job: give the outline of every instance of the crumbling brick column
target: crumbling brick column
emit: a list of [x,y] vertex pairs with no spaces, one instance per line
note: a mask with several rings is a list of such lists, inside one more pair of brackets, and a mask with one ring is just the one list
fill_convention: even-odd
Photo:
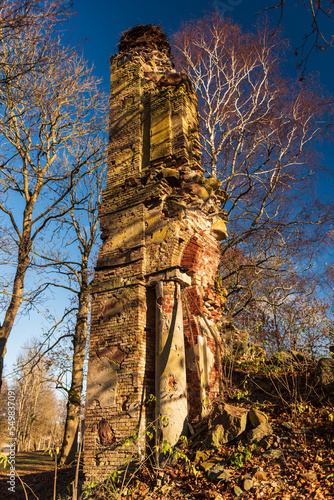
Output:
[[[171,424],[163,430],[163,437],[174,444],[185,430],[188,422],[194,422],[206,413],[211,402],[219,392],[219,334],[217,328],[222,304],[214,290],[214,280],[220,256],[219,242],[226,237],[226,229],[220,207],[223,195],[218,181],[206,175],[201,166],[197,111],[197,98],[186,75],[176,73],[171,62],[169,42],[160,28],[150,25],[136,27],[122,34],[118,55],[111,57],[110,135],[107,183],[99,213],[103,244],[100,250],[93,284],[85,434],[85,472],[92,478],[103,479],[133,453],[145,454],[144,428],[160,414],[167,414]],[[123,441],[137,429],[139,438],[131,446],[123,448]],[[149,403],[151,393],[157,398],[157,409]]]

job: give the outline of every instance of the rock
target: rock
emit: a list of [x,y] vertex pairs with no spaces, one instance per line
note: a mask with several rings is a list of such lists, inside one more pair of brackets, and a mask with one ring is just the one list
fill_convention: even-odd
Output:
[[196,183],[189,183],[184,186],[184,192],[192,194],[192,195],[201,199],[206,202],[209,198],[209,194],[205,188],[205,187],[200,185]]
[[209,178],[204,178],[204,179],[203,183],[206,188],[209,187],[211,187],[215,192],[221,186],[221,182],[219,182],[216,178],[212,177],[207,177]]
[[217,447],[234,439],[244,432],[246,427],[248,410],[236,407],[223,403],[219,403],[215,408],[209,420],[209,430],[208,443]]
[[252,480],[247,478],[248,479],[245,479],[243,484],[243,488],[245,491],[249,491],[253,486],[254,484]]
[[302,429],[295,430],[294,433],[297,434],[302,435],[306,435],[310,433],[312,431],[308,428],[300,428]]
[[254,408],[251,408],[248,414],[248,418],[251,424],[254,428],[258,426],[263,423],[268,423],[268,417],[262,412]]
[[271,459],[278,459],[284,456],[284,454],[282,450],[278,449],[273,449],[269,450],[262,455],[263,457]]
[[225,222],[222,219],[218,218],[217,219],[213,224],[211,227],[211,234],[219,241],[226,239],[228,235],[226,226]]
[[238,486],[235,486],[234,489],[234,494],[238,497],[242,495],[243,494],[243,490]]
[[209,470],[208,474],[208,478],[212,480],[216,480],[224,471],[224,465],[217,465],[215,466]]
[[102,446],[106,446],[115,445],[116,443],[116,438],[114,433],[108,422],[104,419],[102,419],[99,423],[98,430],[99,440],[100,438],[100,443]]
[[262,467],[259,467],[257,471],[255,472],[254,477],[253,479],[259,482],[267,480],[267,474],[264,472]]
[[261,447],[265,449],[266,451],[270,449],[271,448],[271,444],[268,439],[262,439],[260,443]]
[[[150,79],[156,83],[158,82],[161,77],[162,76],[157,74],[152,71],[153,67],[152,64],[142,63],[141,65],[144,72],[144,77]],[[152,73],[158,76],[157,77],[154,81],[151,77]]]
[[185,73],[169,73],[162,76],[157,84],[158,87],[177,86],[184,82],[187,86],[187,88],[191,88],[191,84],[188,77]]
[[181,220],[183,216],[183,214],[186,208],[185,202],[181,202],[172,198],[167,198],[165,201],[163,209],[163,212],[166,218],[176,218]]
[[178,185],[180,177],[180,174],[178,170],[170,168],[165,168],[162,170],[162,174],[163,178],[167,180],[170,185],[174,186]]
[[334,392],[334,358],[320,358],[317,364],[316,371],[318,381],[323,389],[327,392]]
[[231,476],[231,472],[227,469],[225,469],[217,478],[217,479],[228,482],[229,481],[230,481]]
[[283,422],[282,425],[283,426],[287,429],[290,430],[294,430],[296,426],[293,422],[289,421],[285,422]]
[[247,433],[247,439],[248,443],[252,444],[253,443],[258,443],[264,438],[272,434],[273,430],[270,424],[268,423],[262,423]]

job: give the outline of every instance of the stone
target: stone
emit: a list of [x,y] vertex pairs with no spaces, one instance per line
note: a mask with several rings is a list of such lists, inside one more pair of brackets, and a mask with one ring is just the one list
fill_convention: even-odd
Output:
[[185,192],[187,192],[203,200],[203,201],[207,201],[209,198],[209,194],[205,187],[200,185],[196,183],[188,183],[184,188]]
[[302,476],[307,480],[312,482],[317,480],[317,476],[316,472],[312,471],[309,471],[302,474]]
[[284,455],[283,451],[279,449],[272,449],[267,451],[262,455],[262,456],[269,459],[279,459],[283,457]]
[[235,496],[239,497],[239,496],[243,495],[243,491],[239,486],[235,486],[233,490],[235,495]]
[[226,404],[222,404],[217,406],[211,417],[209,425],[209,440],[213,446],[217,447],[230,441],[241,435],[246,429],[248,410]]
[[181,83],[185,83],[188,87],[189,86],[191,85],[189,80],[186,74],[184,73],[169,73],[167,74],[162,76],[159,81],[157,85],[159,87],[177,86],[181,84]]
[[174,186],[178,185],[180,177],[180,172],[176,169],[168,168],[164,168],[162,171],[162,175],[164,179],[165,179],[173,186]]
[[203,180],[204,185],[206,188],[211,187],[215,192],[221,185],[221,183],[216,178],[212,177],[207,177],[209,178],[204,178],[204,182]]
[[268,417],[264,413],[260,411],[255,408],[251,408],[248,414],[248,418],[250,422],[253,427],[256,427],[263,423],[268,423]]
[[102,419],[99,423],[98,429],[98,433],[100,441],[101,446],[106,446],[115,445],[116,443],[116,439],[113,431],[108,422],[104,419]]
[[211,228],[211,234],[219,241],[223,240],[227,238],[227,230],[225,222],[221,219],[217,219],[213,224]]
[[[193,424],[205,416],[220,392],[222,374],[218,372],[216,357],[217,348],[213,333],[218,334],[223,303],[215,287],[215,278],[221,257],[220,243],[211,230],[217,216],[224,218],[218,193],[222,193],[215,179],[207,180],[201,163],[197,98],[186,75],[173,70],[168,39],[160,28],[148,25],[135,27],[123,33],[118,54],[111,57],[109,159],[105,188],[99,210],[100,225],[103,238],[92,284],[92,305],[87,389],[86,428],[84,455],[86,477],[102,480],[120,467],[127,458],[144,459],[146,447],[145,428],[159,415],[166,417],[169,423],[160,427],[162,438],[173,446],[188,429],[188,423]],[[103,418],[110,424],[119,444],[139,428],[138,436],[131,449],[118,446],[103,451],[104,455],[97,458],[101,446],[93,429]],[[156,395],[155,405],[143,407],[143,393],[146,400],[151,393]],[[215,235],[226,235],[225,222]],[[189,311],[189,321],[185,309],[185,294]],[[194,367],[193,377],[187,375]],[[226,433],[237,435],[240,430]]]
[[271,444],[269,440],[270,439],[263,438],[260,442],[261,447],[265,450],[267,451],[268,450],[271,448]]
[[183,202],[179,200],[173,199],[167,199],[165,202],[164,206],[163,211],[166,217],[171,218],[177,218],[181,220],[183,216],[186,209],[186,204]]
[[327,392],[334,392],[334,358],[320,358],[317,364],[316,371],[318,381],[322,388]]
[[201,467],[204,469],[205,472],[211,471],[209,470],[211,469],[217,465],[217,461],[213,459],[211,460],[207,460],[201,463]]
[[251,490],[254,485],[253,481],[251,479],[247,478],[248,479],[245,479],[243,483],[243,487],[244,491],[248,491]]
[[247,441],[249,444],[258,443],[264,438],[272,434],[273,430],[270,424],[268,423],[262,423],[247,433]]
[[288,422],[283,422],[282,425],[283,426],[287,429],[290,430],[294,430],[296,426],[296,424],[295,424],[291,421],[286,421]]
[[208,474],[208,478],[212,480],[216,480],[224,471],[224,465],[217,465],[215,466],[209,470]]
[[267,480],[267,474],[264,472],[262,467],[259,467],[257,471],[255,473],[253,479],[258,482],[264,481]]

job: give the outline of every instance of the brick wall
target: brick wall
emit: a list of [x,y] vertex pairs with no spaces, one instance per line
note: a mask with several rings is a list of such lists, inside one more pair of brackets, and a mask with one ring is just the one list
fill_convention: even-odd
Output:
[[[150,51],[141,47],[111,58],[110,129],[109,159],[106,189],[100,209],[101,237],[103,241],[98,260],[93,284],[85,436],[85,472],[91,478],[103,479],[133,453],[145,453],[145,440],[142,436],[132,447],[124,448],[121,443],[136,429],[144,430],[163,406],[163,380],[167,379],[167,391],[180,390],[179,398],[186,398],[186,405],[178,409],[182,415],[173,425],[181,427],[185,407],[190,423],[198,420],[208,409],[210,402],[219,393],[216,333],[223,305],[214,293],[214,279],[219,260],[219,239],[225,236],[224,224],[220,216],[221,193],[218,182],[204,174],[200,161],[196,95],[188,82],[172,72],[172,64],[165,49]],[[166,335],[177,344],[177,356],[184,357],[185,373],[174,367],[176,357],[167,351]],[[157,394],[157,408],[145,403],[151,394]],[[109,429],[107,442],[101,438],[101,421]],[[183,81],[176,85],[168,84],[170,74],[179,78]],[[176,333],[174,311],[178,309],[178,324]],[[157,313],[162,321],[158,327]],[[175,290],[182,294],[176,299]],[[162,295],[157,296],[157,285]],[[158,344],[164,347],[161,353]]]

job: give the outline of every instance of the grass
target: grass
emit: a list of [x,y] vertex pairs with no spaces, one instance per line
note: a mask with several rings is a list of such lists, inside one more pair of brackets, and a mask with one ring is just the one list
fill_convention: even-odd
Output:
[[[54,470],[54,459],[51,458],[49,454],[42,451],[37,451],[35,452],[27,452],[17,453],[15,459],[15,468],[21,477],[21,475],[29,474]],[[7,471],[2,468],[0,470],[0,479],[6,476]]]

